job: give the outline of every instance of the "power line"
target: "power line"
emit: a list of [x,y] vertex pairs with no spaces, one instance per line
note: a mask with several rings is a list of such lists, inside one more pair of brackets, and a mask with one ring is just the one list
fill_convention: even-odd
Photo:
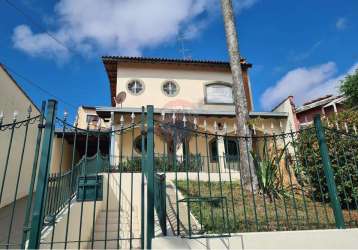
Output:
[[27,14],[24,10],[17,6],[15,4],[8,0],[4,0],[4,2],[21,14],[27,19],[35,26],[46,34],[52,39],[59,44],[64,48],[69,51],[70,51],[75,54],[79,54],[78,53],[70,48],[64,43],[58,39],[53,35],[49,32],[48,32],[46,28],[38,22],[29,14]]
[[3,63],[1,63],[4,68],[9,71],[13,74],[27,82],[29,84],[33,86],[41,91],[46,94],[52,97],[61,102],[67,106],[73,108],[76,112],[77,110],[77,106],[69,102],[68,102],[61,98],[55,95],[47,90],[43,88],[38,84],[24,76],[14,70],[10,67]]

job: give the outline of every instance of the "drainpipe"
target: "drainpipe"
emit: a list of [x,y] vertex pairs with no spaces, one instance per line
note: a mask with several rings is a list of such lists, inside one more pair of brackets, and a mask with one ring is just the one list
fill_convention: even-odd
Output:
[[[110,146],[111,144],[110,148],[109,153],[110,151],[110,166],[112,167],[116,165],[115,158],[115,133],[111,133],[111,137],[110,138],[111,141]],[[111,112],[111,130],[113,131],[115,130],[114,119],[114,112]]]

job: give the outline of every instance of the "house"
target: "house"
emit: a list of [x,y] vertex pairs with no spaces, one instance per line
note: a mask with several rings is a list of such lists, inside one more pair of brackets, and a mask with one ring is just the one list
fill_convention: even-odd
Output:
[[298,107],[294,104],[294,97],[290,96],[285,99],[274,108],[271,110],[275,112],[279,111],[288,113],[288,120],[291,125],[292,123],[292,130],[296,131],[303,127],[304,127],[313,123],[314,116],[319,114],[323,117],[332,118],[337,114],[345,109],[344,105],[345,97],[340,95],[338,96],[331,95],[327,95],[304,103],[302,106]]
[[[16,201],[16,211],[24,209],[26,205],[26,201],[25,197],[28,195],[31,178],[31,174],[33,171],[33,159],[35,152],[36,141],[38,130],[37,125],[32,122],[27,125],[23,121],[33,117],[39,116],[40,110],[12,76],[4,65],[0,64],[0,87],[1,91],[0,106],[0,178],[0,225],[0,244],[6,240],[7,233],[7,229],[5,225],[9,224],[12,212],[11,211]],[[16,215],[16,220],[13,224],[14,238],[20,237],[24,218],[24,213],[20,213]],[[16,123],[16,127],[12,126]]]
[[[108,76],[111,101],[111,107],[98,106],[94,107],[81,107],[78,112],[78,126],[82,128],[94,128],[99,120],[102,126],[109,128],[109,121],[112,120],[112,126],[114,130],[129,126],[132,122],[139,123],[141,114],[141,106],[154,105],[155,120],[171,122],[179,122],[184,120],[189,126],[194,124],[198,131],[207,131],[212,134],[231,135],[236,135],[236,121],[232,93],[232,77],[229,62],[157,58],[126,57],[106,56],[102,58]],[[241,60],[247,105],[250,112],[250,117],[256,121],[252,129],[256,135],[278,133],[286,130],[288,113],[279,111],[271,112],[255,112],[250,83],[249,72],[252,65],[245,60]],[[234,143],[229,141],[225,147],[225,141],[213,137],[209,139],[210,148],[206,150],[204,141],[199,141],[197,150],[195,147],[193,138],[185,143],[181,142],[176,151],[178,157],[199,154],[210,158],[210,164],[216,164],[217,160],[230,152],[230,158],[236,158],[238,153]],[[140,128],[136,126],[132,136],[129,132],[122,138],[124,147],[122,150],[119,146],[120,135],[113,136],[111,144],[113,146],[111,154],[117,157],[121,154],[127,156],[132,155],[132,143],[134,146],[133,155],[139,158],[141,154],[140,141],[141,133]],[[173,153],[173,142],[167,141],[156,132],[155,145],[155,154]],[[119,94],[125,96],[120,103],[116,103],[116,98]],[[246,126],[249,134],[249,125]]]

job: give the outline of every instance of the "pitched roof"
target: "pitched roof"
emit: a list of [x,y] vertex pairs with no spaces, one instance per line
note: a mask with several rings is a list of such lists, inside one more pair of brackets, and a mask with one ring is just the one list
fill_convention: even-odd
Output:
[[343,96],[339,96],[327,95],[307,102],[302,105],[302,106],[297,108],[296,111],[296,113],[300,113],[310,109],[323,106],[337,99],[340,101],[345,100],[340,98]]
[[40,111],[40,110],[37,106],[33,101],[23,89],[17,82],[13,77],[2,63],[0,63],[0,67],[13,82],[17,87],[29,101],[35,108],[39,113]]
[[[112,106],[116,106],[115,105],[114,99],[116,91],[117,73],[117,67],[118,63],[151,64],[156,64],[177,65],[200,66],[220,68],[226,69],[230,70],[230,63],[225,61],[207,60],[180,59],[171,58],[143,57],[114,56],[103,56],[102,61],[105,67],[109,80],[110,84],[111,100]],[[247,68],[251,68],[253,64],[247,63],[245,59],[241,59],[241,66]]]

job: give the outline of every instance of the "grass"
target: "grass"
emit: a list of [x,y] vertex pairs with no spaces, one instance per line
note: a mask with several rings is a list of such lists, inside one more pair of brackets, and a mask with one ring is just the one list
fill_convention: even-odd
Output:
[[[328,204],[312,200],[308,194],[303,194],[301,190],[288,190],[284,196],[274,199],[270,201],[267,197],[259,193],[254,194],[251,192],[241,189],[240,183],[236,181],[231,182],[221,182],[187,181],[178,181],[178,188],[186,198],[192,198],[192,200],[189,205],[191,211],[201,226],[200,231],[208,233],[223,233],[263,231],[306,230],[309,229],[322,229],[335,228],[335,223],[333,211]],[[358,210],[344,210],[343,213],[347,227],[357,227],[358,217]],[[193,199],[197,197],[219,197],[212,199]]]

